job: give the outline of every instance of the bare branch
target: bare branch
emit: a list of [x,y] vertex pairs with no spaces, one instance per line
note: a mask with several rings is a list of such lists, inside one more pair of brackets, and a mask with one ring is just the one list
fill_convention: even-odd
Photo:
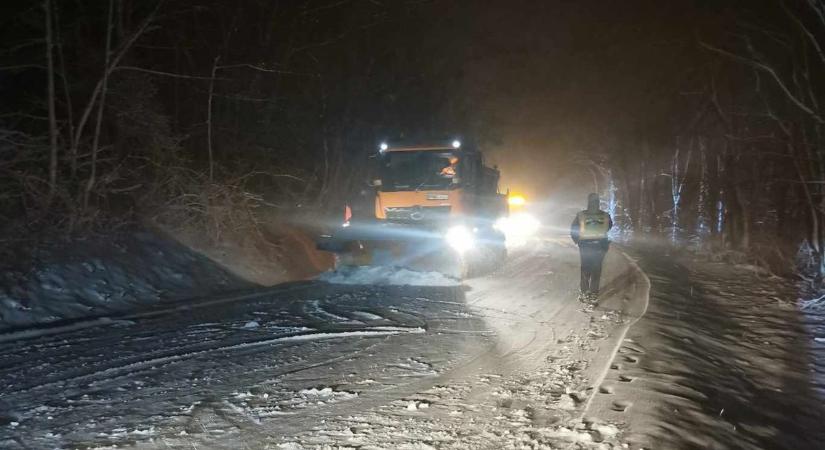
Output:
[[804,24],[786,5],[785,1],[780,1],[782,8],[793,22],[799,27],[802,32],[808,39],[814,48],[821,62],[825,65],[825,54],[820,44],[816,38],[813,34]]
[[44,69],[44,71],[48,67],[40,64],[19,64],[21,65],[4,66],[0,66],[0,71],[13,71],[26,69],[33,68]]
[[206,77],[174,73],[170,72],[160,71],[133,66],[117,66],[112,69],[112,71],[122,71],[120,70],[134,71],[152,74],[169,77],[186,79],[205,80],[211,80],[211,77]]
[[821,4],[815,0],[808,0],[807,2],[810,7],[817,15],[822,25],[825,26],[825,10],[824,12]]
[[34,120],[45,120],[43,121],[49,120],[49,116],[40,116],[23,112],[21,110],[16,112],[12,112],[8,113],[0,114],[0,118],[7,117],[23,117]]
[[7,55],[12,54],[19,50],[29,47],[34,46],[38,46],[43,44],[43,39],[39,38],[30,39],[19,44],[0,50],[0,55]]
[[217,67],[218,69],[241,68],[241,67],[248,68],[259,71],[264,72],[293,75],[297,75],[316,76],[318,75],[306,72],[299,72],[289,71],[278,69],[273,69],[255,65],[247,63],[238,63],[240,64],[222,65]]
[[825,120],[813,109],[793,94],[774,68],[760,61],[745,57],[700,41],[700,45],[709,50],[732,59],[751,66],[764,72],[771,76],[789,100],[800,109],[808,114],[817,122],[821,124],[825,124]]
[[[789,51],[793,48],[792,44],[790,41],[790,37],[781,33],[774,31],[753,23],[745,21],[737,21],[738,26],[745,30],[750,30],[758,33],[763,36],[764,36]],[[731,33],[732,34],[743,38],[746,36],[742,36],[737,33]]]
[[[108,76],[115,67],[117,67],[120,61],[137,40],[143,35],[153,21],[158,11],[164,2],[164,0],[160,0],[153,11],[146,17],[134,33],[129,37],[109,63],[104,72]],[[96,102],[97,98],[100,94],[103,86],[103,78],[101,78],[96,85],[92,93],[81,118],[76,128],[75,136],[75,140],[72,144],[74,148],[78,147],[83,131]]]

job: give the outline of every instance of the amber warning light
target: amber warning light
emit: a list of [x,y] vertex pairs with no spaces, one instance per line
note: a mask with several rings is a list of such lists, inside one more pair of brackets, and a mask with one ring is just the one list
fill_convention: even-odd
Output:
[[508,204],[511,206],[523,206],[526,204],[526,200],[524,196],[518,195],[512,195],[508,197]]

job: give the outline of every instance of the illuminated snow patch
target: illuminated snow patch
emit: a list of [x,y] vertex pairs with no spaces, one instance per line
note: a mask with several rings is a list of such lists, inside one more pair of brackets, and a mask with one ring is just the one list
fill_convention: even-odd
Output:
[[350,399],[358,396],[356,392],[340,391],[334,390],[329,387],[324,387],[320,389],[316,388],[304,389],[299,392],[300,396],[307,399],[313,399],[317,398],[326,400],[329,399]]
[[385,320],[385,318],[379,315],[364,311],[354,311],[353,310],[352,315],[356,316],[361,319],[369,321],[374,321]]
[[334,284],[363,285],[400,285],[423,286],[459,286],[461,281],[438,272],[421,272],[399,267],[373,266],[363,266],[361,267],[348,267],[335,271],[325,272],[318,277],[319,280]]

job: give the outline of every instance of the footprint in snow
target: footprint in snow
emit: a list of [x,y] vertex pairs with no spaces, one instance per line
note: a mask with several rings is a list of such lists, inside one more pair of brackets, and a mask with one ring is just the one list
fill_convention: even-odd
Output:
[[643,354],[646,353],[644,349],[640,346],[633,344],[626,344],[619,348],[618,352],[622,354],[633,353],[639,354]]
[[425,401],[409,401],[406,406],[406,410],[411,411],[415,411],[423,409],[427,409],[430,407],[430,403],[429,403]]
[[628,401],[618,400],[612,403],[611,409],[618,412],[625,412],[632,404],[632,403]]
[[583,392],[573,392],[568,395],[574,400],[574,402],[577,404],[581,403],[587,400],[587,394]]

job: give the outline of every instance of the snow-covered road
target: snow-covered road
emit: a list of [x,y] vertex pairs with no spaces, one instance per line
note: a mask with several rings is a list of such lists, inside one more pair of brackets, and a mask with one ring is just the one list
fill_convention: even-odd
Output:
[[606,264],[604,302],[594,310],[577,302],[578,254],[565,240],[547,239],[515,254],[494,274],[457,286],[367,286],[311,282],[292,284],[233,297],[214,299],[109,319],[0,336],[0,448],[80,448],[112,446],[150,448],[310,448],[332,446],[371,448],[505,448],[523,446],[562,446],[573,441],[586,448],[609,448],[618,442],[615,427],[580,421],[631,320],[643,311],[647,291],[643,281],[620,253],[612,251]]

